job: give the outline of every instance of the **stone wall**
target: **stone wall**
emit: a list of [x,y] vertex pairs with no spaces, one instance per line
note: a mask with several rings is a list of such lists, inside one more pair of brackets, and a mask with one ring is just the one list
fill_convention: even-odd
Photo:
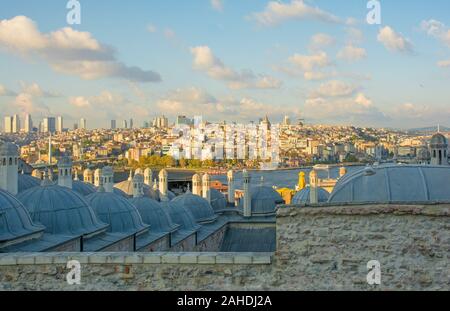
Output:
[[[0,254],[0,289],[6,290],[33,289],[96,290],[291,290],[450,290],[450,205],[417,205],[411,206],[389,205],[322,206],[311,208],[283,207],[278,211],[277,224],[277,252],[273,254],[255,253],[97,253],[71,254],[67,253],[47,254]],[[79,260],[82,265],[82,285],[69,286],[66,282],[66,262],[72,259]],[[377,259],[381,265],[381,286],[367,285],[367,262]]]

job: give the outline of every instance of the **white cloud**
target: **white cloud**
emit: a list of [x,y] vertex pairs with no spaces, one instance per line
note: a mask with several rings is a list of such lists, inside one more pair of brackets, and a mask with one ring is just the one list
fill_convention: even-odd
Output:
[[317,7],[314,7],[307,4],[302,0],[293,0],[289,3],[284,3],[276,1],[272,1],[268,3],[264,11],[262,12],[253,13],[251,17],[253,19],[260,24],[266,26],[272,26],[288,20],[316,20],[327,23],[344,23],[341,19],[336,16]]
[[348,45],[338,52],[337,57],[338,59],[342,59],[348,61],[357,61],[363,59],[367,57],[367,53],[365,49],[364,48],[356,47],[352,45]]
[[381,28],[379,32],[377,37],[378,41],[382,43],[388,50],[398,52],[412,52],[413,48],[412,43],[408,39],[404,37],[399,33],[398,33],[392,28],[388,26],[384,26],[386,27]]
[[310,47],[313,50],[322,49],[331,46],[335,44],[335,39],[329,35],[321,33],[318,33],[313,36],[311,40]]
[[431,19],[431,20],[426,21],[422,21],[421,25],[421,29],[427,33],[428,35],[433,37],[439,40],[445,44],[450,47],[450,28],[448,27],[443,23],[439,21]]
[[14,92],[6,88],[4,85],[0,84],[0,96],[15,96],[18,95]]
[[338,74],[335,72],[327,72],[315,71],[317,72],[311,71],[306,71],[308,72],[304,72],[304,79],[309,81],[320,80],[328,79],[329,78],[334,77]]
[[69,98],[69,100],[70,104],[77,108],[86,108],[91,107],[91,105],[88,99],[82,96],[77,96],[79,97],[73,97]]
[[281,82],[275,78],[266,75],[256,74],[249,70],[239,72],[225,65],[220,59],[216,57],[208,46],[199,46],[191,48],[191,53],[193,56],[193,68],[200,71],[206,72],[208,76],[216,80],[225,81],[230,89],[236,89],[253,88],[256,89],[276,89],[281,87]]
[[310,98],[325,97],[340,97],[349,96],[353,94],[356,90],[357,88],[344,82],[337,80],[334,80],[327,82],[320,85],[319,88],[310,95]]
[[0,46],[13,53],[23,56],[39,57],[47,62],[53,70],[66,74],[75,75],[85,79],[96,79],[108,77],[113,78],[120,78],[132,81],[147,82],[158,82],[162,79],[157,72],[143,70],[137,67],[129,67],[117,60],[113,49],[100,43],[87,32],[82,32],[66,27],[50,33],[41,33],[38,29],[34,21],[24,16],[17,16],[9,20],[4,20],[0,21]]
[[158,30],[156,26],[152,24],[149,24],[147,27],[147,31],[151,33],[156,33]]
[[224,8],[224,0],[210,0],[211,5],[213,9],[217,11],[222,12]]
[[315,69],[316,68],[322,68],[331,65],[331,63],[326,53],[324,52],[319,52],[316,54],[310,55],[306,55],[296,54],[289,58],[289,62],[304,71],[311,71]]

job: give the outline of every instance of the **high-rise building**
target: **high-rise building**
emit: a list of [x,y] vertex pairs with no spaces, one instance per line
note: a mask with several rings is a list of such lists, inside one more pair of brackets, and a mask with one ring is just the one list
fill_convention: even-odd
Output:
[[185,116],[178,116],[176,120],[176,124],[177,126],[182,125],[191,125],[193,123],[191,119],[190,119]]
[[168,126],[168,120],[164,115],[157,117],[154,121],[154,126],[158,128],[167,128]]
[[62,116],[58,116],[57,119],[56,130],[58,133],[62,133],[64,128],[63,125],[63,118]]
[[127,120],[123,120],[122,127],[122,128],[127,129],[128,127],[128,125]]
[[12,130],[13,133],[19,133],[21,129],[20,120],[19,116],[16,113],[13,117]]
[[13,131],[13,117],[9,116],[6,116],[4,119],[4,132],[8,134],[12,133]]
[[87,123],[86,119],[82,118],[80,120],[79,128],[83,130],[86,130],[87,128]]
[[25,118],[24,131],[26,133],[31,133],[33,130],[33,124],[32,119],[30,114],[26,114]]
[[47,133],[54,133],[56,130],[56,119],[53,117],[46,117],[48,118],[44,118],[43,123],[43,127],[42,132]]
[[129,124],[129,128],[132,129],[133,129],[134,125],[133,119],[130,119]]
[[117,126],[116,121],[117,120],[111,120],[111,129],[114,130],[115,130]]

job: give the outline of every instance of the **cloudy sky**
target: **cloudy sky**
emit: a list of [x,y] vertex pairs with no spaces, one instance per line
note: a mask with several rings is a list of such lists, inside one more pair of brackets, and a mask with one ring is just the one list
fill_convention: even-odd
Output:
[[202,115],[209,121],[251,121],[268,114],[273,121],[279,121],[285,115],[304,118],[310,123],[345,124],[406,128],[439,124],[450,125],[450,3],[446,0],[423,1],[419,0],[381,1],[382,25],[370,25],[366,23],[367,0],[289,0],[279,1],[257,0],[135,0],[131,1],[105,0],[81,1],[81,25],[67,25],[66,0],[16,0],[2,2],[0,13],[0,107],[3,114],[32,114],[35,121],[47,115],[64,115],[67,127],[81,117],[87,118],[89,127],[107,127],[110,119],[135,119],[137,124],[163,113],[173,120],[176,115]]

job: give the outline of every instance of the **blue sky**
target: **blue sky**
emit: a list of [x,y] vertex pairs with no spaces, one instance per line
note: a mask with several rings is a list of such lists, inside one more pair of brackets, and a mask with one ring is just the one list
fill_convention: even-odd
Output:
[[138,0],[128,2],[112,0],[81,1],[81,25],[67,25],[66,0],[47,0],[35,1],[15,0],[1,3],[0,21],[0,106],[4,113],[32,114],[36,121],[46,115],[64,115],[67,127],[81,117],[87,118],[90,127],[107,127],[110,119],[135,119],[138,124],[164,113],[172,119],[178,114],[195,115],[202,114],[210,121],[232,120],[241,121],[256,120],[266,114],[276,122],[286,115],[305,118],[310,123],[344,124],[399,127],[403,128],[441,124],[450,125],[450,4],[447,0],[423,1],[389,0],[381,1],[382,25],[366,24],[367,0],[318,0],[314,1],[288,0],[275,2],[264,0],[207,0],[175,1]]

